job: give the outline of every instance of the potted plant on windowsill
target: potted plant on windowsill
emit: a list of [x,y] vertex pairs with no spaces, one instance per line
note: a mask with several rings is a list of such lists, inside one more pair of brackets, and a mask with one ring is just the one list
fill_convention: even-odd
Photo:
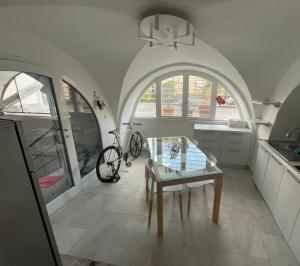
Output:
[[163,114],[166,115],[172,115],[174,112],[174,107],[173,107],[168,104],[168,105],[163,107]]

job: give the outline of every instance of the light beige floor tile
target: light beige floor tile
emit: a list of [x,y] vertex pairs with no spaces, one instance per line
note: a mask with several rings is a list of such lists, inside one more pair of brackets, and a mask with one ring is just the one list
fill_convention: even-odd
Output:
[[[51,220],[60,232],[61,242],[65,245],[63,249],[71,255],[118,265],[206,265],[254,266],[277,265],[283,265],[296,266],[295,261],[288,246],[252,180],[251,173],[245,169],[238,169],[224,168],[224,176],[219,224],[214,224],[211,219],[214,191],[212,186],[207,186],[205,192],[201,188],[192,190],[191,213],[187,218],[187,191],[183,191],[183,207],[184,219],[180,218],[178,195],[174,197],[172,193],[164,193],[164,235],[162,239],[157,237],[156,197],[154,197],[151,225],[148,229],[148,206],[145,198],[144,158],[139,158],[132,162],[132,168],[122,167],[120,171],[121,179],[117,184],[103,184],[93,175],[85,185],[82,192],[51,216]],[[72,226],[80,230],[72,235]]]
[[215,252],[208,249],[201,249],[193,247],[184,247],[182,259],[182,265],[189,266],[243,266],[270,266],[270,262],[267,260],[243,256],[227,253],[219,252]]
[[280,265],[299,266],[298,262],[297,262],[295,257],[292,252],[284,238],[282,237],[271,235],[265,234],[261,234],[261,238],[263,242],[263,244],[272,264],[272,266],[276,265]]
[[60,253],[65,254],[71,249],[85,232],[85,230],[81,228],[78,228],[53,224],[52,226],[56,242]]

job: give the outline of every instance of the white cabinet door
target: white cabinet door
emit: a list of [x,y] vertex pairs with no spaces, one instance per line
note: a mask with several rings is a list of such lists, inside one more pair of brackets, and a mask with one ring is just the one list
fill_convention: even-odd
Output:
[[271,211],[273,211],[279,188],[282,178],[284,169],[284,165],[280,159],[272,155],[270,155],[270,156],[266,171],[265,178],[263,185],[262,193]]
[[274,211],[274,215],[277,222],[281,230],[287,241],[289,240],[292,230],[296,220],[297,215],[299,211],[300,205],[300,182],[297,176],[298,174],[293,172],[287,168],[284,172],[282,181],[279,190],[277,199],[275,204]]
[[298,216],[294,227],[291,235],[289,243],[292,250],[299,262],[300,262],[300,215],[298,212]]
[[248,160],[249,152],[249,150],[247,149],[233,148],[227,148],[223,147],[221,150],[220,155],[220,163],[222,163],[226,165],[246,165]]
[[269,153],[260,143],[258,149],[257,153],[255,166],[254,173],[253,177],[256,184],[260,191],[262,191],[263,184],[265,176],[265,173],[267,166],[270,154]]

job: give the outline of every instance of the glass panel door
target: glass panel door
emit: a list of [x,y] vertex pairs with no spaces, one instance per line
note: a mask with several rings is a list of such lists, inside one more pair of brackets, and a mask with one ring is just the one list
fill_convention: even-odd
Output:
[[102,149],[102,144],[100,128],[99,127],[96,116],[93,110],[85,98],[73,87],[69,84],[63,81],[63,86],[64,98],[67,110],[70,119],[73,136],[80,172],[82,178],[95,169],[97,160]]
[[1,88],[0,86],[1,100],[0,109],[5,115],[14,119],[22,120],[25,134],[33,162],[33,163],[43,196],[46,204],[50,202],[74,186],[74,184],[67,155],[60,122],[54,98],[51,80],[45,76],[28,73],[1,71],[0,76]]

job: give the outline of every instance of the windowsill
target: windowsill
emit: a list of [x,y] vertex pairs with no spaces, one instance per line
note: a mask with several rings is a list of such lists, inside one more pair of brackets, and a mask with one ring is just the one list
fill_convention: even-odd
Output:
[[201,119],[186,118],[178,117],[131,117],[131,119],[135,119],[150,120],[163,120],[182,121],[186,121],[199,124],[210,124],[223,125],[227,125],[228,123],[228,121],[220,120],[211,120],[203,118]]

